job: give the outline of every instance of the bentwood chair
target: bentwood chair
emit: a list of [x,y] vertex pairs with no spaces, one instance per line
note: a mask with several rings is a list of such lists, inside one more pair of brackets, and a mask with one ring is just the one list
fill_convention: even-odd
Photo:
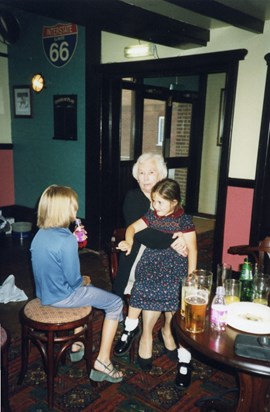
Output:
[[266,273],[270,273],[270,237],[267,237],[259,242],[258,246],[242,245],[231,246],[228,250],[228,254],[239,255],[243,255],[250,256],[254,262],[258,264],[259,270]]
[[109,253],[110,263],[110,273],[112,282],[113,282],[116,276],[119,264],[119,251],[117,248],[119,242],[125,239],[125,235],[126,229],[124,228],[117,228],[119,229],[115,229],[111,238],[110,249]]
[[[57,308],[41,305],[40,300],[36,298],[28,302],[24,307],[21,313],[22,337],[22,358],[21,369],[18,384],[21,384],[26,374],[31,343],[37,347],[41,355],[43,361],[44,369],[47,375],[47,384],[48,404],[49,408],[53,408],[54,402],[54,379],[57,373],[59,362],[64,360],[66,351],[75,342],[80,341],[84,344],[85,350],[85,357],[88,377],[92,366],[92,307],[70,308]],[[79,332],[75,332],[75,329],[80,327],[83,329]]]
[[[112,238],[111,238],[109,254],[110,262],[110,270],[111,278],[112,282],[113,282],[116,276],[118,270],[119,262],[119,257],[120,253],[117,247],[120,241],[125,239],[125,236],[126,228],[118,228],[114,230]],[[137,339],[135,339],[132,344],[131,346],[130,353],[130,362],[134,364],[136,349],[137,351]],[[125,295],[125,301],[128,306],[129,300],[130,295]]]

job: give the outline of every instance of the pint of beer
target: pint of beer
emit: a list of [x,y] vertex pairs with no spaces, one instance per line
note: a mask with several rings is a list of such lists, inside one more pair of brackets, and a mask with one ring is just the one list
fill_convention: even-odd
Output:
[[185,307],[185,326],[186,330],[192,333],[200,333],[204,331],[205,325],[206,313],[208,301],[208,292],[202,289],[198,289],[191,295],[186,296],[185,299],[186,306]]

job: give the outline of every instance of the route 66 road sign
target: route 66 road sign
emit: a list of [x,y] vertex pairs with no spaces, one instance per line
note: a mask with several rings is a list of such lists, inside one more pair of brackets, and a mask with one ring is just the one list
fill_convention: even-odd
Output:
[[43,26],[42,33],[42,37],[44,52],[47,58],[51,64],[59,68],[60,68],[67,64],[71,59],[75,51],[77,43],[78,37],[78,29],[76,24],[70,23],[65,24],[59,23],[53,26]]

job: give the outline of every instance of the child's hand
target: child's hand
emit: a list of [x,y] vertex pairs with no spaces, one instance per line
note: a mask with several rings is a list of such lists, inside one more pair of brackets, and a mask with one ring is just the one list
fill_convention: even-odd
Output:
[[91,284],[91,280],[90,276],[86,275],[83,275],[82,278],[83,278],[82,281],[82,286],[87,286]]
[[129,243],[125,241],[121,241],[118,245],[117,249],[122,250],[120,251],[126,252],[126,255],[129,255],[131,251],[132,245]]

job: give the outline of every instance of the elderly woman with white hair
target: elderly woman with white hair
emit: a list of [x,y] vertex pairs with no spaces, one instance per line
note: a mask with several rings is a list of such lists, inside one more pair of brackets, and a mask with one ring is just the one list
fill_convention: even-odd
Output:
[[[122,297],[126,294],[130,294],[134,280],[135,267],[141,256],[145,247],[160,249],[171,247],[177,252],[186,257],[188,252],[184,239],[183,234],[179,232],[173,235],[160,232],[147,227],[146,229],[136,234],[131,254],[126,256],[123,252],[120,256],[119,267],[113,287],[113,292]],[[150,207],[150,202],[151,190],[156,183],[167,176],[168,171],[163,157],[155,153],[144,153],[139,157],[132,170],[133,177],[138,181],[139,188],[131,190],[127,193],[124,201],[123,210],[126,226],[128,226],[145,214]],[[176,381],[177,385],[183,388],[189,386],[191,379],[191,370],[190,365],[191,355],[189,351],[182,347],[177,349],[171,330],[171,326],[172,312],[165,312],[165,322],[159,334],[159,338],[163,343],[169,357],[177,359],[177,355],[180,362],[184,364],[184,367],[179,366]],[[140,334],[139,324],[126,318],[124,332],[115,347],[114,354],[117,356],[123,356],[129,351],[133,340]],[[143,322],[152,322],[148,315],[146,320],[143,313]]]

